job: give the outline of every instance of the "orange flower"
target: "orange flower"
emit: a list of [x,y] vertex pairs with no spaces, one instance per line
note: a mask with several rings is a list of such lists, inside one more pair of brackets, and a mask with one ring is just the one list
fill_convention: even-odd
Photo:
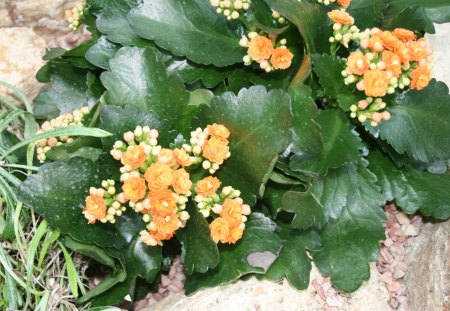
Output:
[[383,51],[384,47],[383,40],[382,40],[380,35],[373,35],[369,40],[368,45],[369,49],[370,49],[375,52],[379,52]]
[[394,29],[393,33],[396,37],[404,42],[415,40],[417,38],[413,31],[408,30],[403,28],[398,28]]
[[224,126],[219,124],[214,123],[213,125],[209,125],[207,126],[208,132],[211,136],[217,138],[226,140],[229,138],[230,134],[229,130]]
[[278,47],[273,51],[271,59],[270,58],[271,63],[275,69],[286,69],[290,67],[292,63],[292,60],[294,56],[286,47]]
[[103,197],[98,195],[91,195],[86,198],[85,203],[86,201],[86,205],[83,210],[83,213],[89,224],[93,224],[98,220],[102,219],[106,217],[106,206]]
[[363,75],[369,68],[369,62],[364,54],[360,51],[356,51],[356,52],[351,53],[348,59],[347,63],[347,67],[346,71],[350,74]]
[[388,50],[394,50],[397,45],[401,43],[399,39],[389,31],[383,31],[380,36],[381,39],[383,44],[384,48]]
[[174,159],[173,151],[170,149],[162,148],[160,152],[159,151],[158,160],[160,162],[166,164],[170,166],[175,166],[176,164],[175,157]]
[[238,203],[236,200],[232,199],[228,199],[223,203],[222,207],[222,211],[220,214],[220,216],[227,220],[231,227],[235,227],[239,226],[242,222],[242,204]]
[[382,55],[382,60],[386,65],[386,70],[392,72],[394,76],[398,78],[402,72],[401,63],[401,57],[398,55],[390,51],[384,51]]
[[233,228],[226,238],[225,242],[231,244],[235,244],[238,240],[242,238],[243,234],[243,229],[239,226],[234,228]]
[[129,165],[132,171],[133,170],[139,168],[146,161],[148,156],[147,155],[143,146],[139,145],[134,145],[136,146],[129,146],[127,150],[123,155],[122,159],[122,163],[125,165]]
[[334,10],[328,13],[328,17],[336,23],[342,24],[345,25],[353,25],[354,23],[354,18],[351,16],[346,12],[342,10]]
[[213,137],[204,142],[203,148],[202,146],[203,152],[203,156],[210,161],[218,164],[222,164],[224,160],[228,158],[230,156],[229,152],[228,141]]
[[190,175],[183,169],[178,169],[180,170],[176,170],[173,174],[173,180],[172,184],[174,189],[177,194],[187,194],[190,190],[192,186],[192,182],[190,179]]
[[125,181],[122,186],[122,189],[126,200],[130,200],[132,202],[136,202],[144,198],[146,193],[146,188],[145,179],[140,177],[132,177]]
[[156,190],[151,190],[149,195],[150,201],[150,209],[153,214],[158,215],[168,215],[173,214],[176,210],[176,200],[172,192],[168,189],[154,189]]
[[427,51],[426,49],[420,41],[415,41],[417,42],[411,42],[411,45],[410,43],[409,48],[411,52],[411,60],[414,61],[419,61],[422,59],[426,59],[428,55],[427,56]]
[[225,242],[229,234],[229,225],[228,221],[223,218],[219,217],[214,220],[209,226],[211,231],[211,237],[216,244],[220,241]]
[[426,67],[419,67],[417,68],[411,72],[411,79],[412,77],[411,85],[411,89],[414,89],[421,90],[428,86],[429,83],[431,79],[431,70]]
[[351,0],[337,0],[338,4],[341,6],[345,7],[345,8],[349,7],[349,6],[351,2]]
[[159,244],[157,240],[147,231],[146,230],[142,230],[141,232],[140,230],[140,237],[143,243],[144,243],[149,246],[155,246]]
[[156,228],[155,230],[151,230],[151,235],[156,239],[160,241],[163,240],[168,240],[173,237],[173,236],[175,232],[179,227],[179,220],[177,214],[169,214],[171,215],[161,216],[157,216],[153,218],[153,223],[155,224]]
[[273,46],[272,41],[266,37],[257,35],[253,37],[249,44],[248,51],[248,55],[254,60],[259,62],[260,61],[269,59],[274,49]]
[[216,177],[210,176],[209,176],[197,182],[195,190],[197,194],[202,196],[205,197],[210,197],[214,195],[218,189],[220,187],[221,183]]
[[168,164],[157,162],[151,165],[147,170],[144,175],[145,178],[148,183],[151,190],[156,189],[164,189],[171,185],[173,180],[173,171]]
[[186,152],[184,149],[174,149],[173,154],[176,162],[180,165],[184,167],[187,167],[191,165],[192,163],[192,161],[190,157]]
[[381,97],[385,96],[389,85],[389,79],[386,71],[382,71],[377,69],[375,70],[371,70],[367,71],[364,75],[364,79],[363,81],[366,95],[372,97]]
[[409,48],[404,44],[400,44],[395,47],[394,52],[399,56],[400,56],[402,64],[407,64],[410,62],[411,58],[411,52]]

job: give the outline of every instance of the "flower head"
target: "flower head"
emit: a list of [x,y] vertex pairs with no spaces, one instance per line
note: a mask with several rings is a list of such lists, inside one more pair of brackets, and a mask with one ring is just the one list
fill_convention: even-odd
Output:
[[294,56],[286,47],[277,47],[273,52],[270,61],[274,69],[286,69],[290,67]]
[[337,0],[338,4],[341,6],[346,8],[350,6],[351,0]]
[[342,10],[334,10],[330,12],[329,11],[328,16],[329,18],[336,23],[342,24],[345,25],[353,25],[354,23],[354,18],[348,13]]
[[176,148],[178,149],[174,149],[173,154],[174,157],[176,162],[180,165],[184,167],[187,167],[191,165],[192,163],[192,161],[190,157],[184,149],[180,149]]
[[173,174],[173,180],[172,185],[174,189],[174,191],[178,194],[187,194],[190,190],[192,186],[192,182],[190,179],[190,175],[183,169],[177,169]]
[[220,139],[227,140],[228,139],[230,135],[230,131],[224,126],[219,124],[213,123],[215,124],[209,125],[207,126],[208,132],[212,137],[215,137]]
[[140,145],[137,145],[133,146],[129,146],[127,150],[123,155],[122,158],[122,164],[127,165],[132,169],[130,170],[134,170],[138,168],[144,164],[147,159],[148,155],[146,154],[144,146]]
[[220,187],[221,183],[216,177],[210,176],[209,176],[197,182],[197,184],[195,190],[198,195],[205,197],[210,197],[214,195],[218,189]]
[[271,40],[266,37],[262,36],[256,35],[251,40],[249,44],[248,51],[248,55],[255,61],[260,61],[269,59],[272,54],[274,50],[273,45]]
[[414,89],[421,90],[428,86],[429,83],[431,79],[431,72],[429,68],[425,67],[417,67],[416,69],[411,72],[411,79],[412,77],[411,84],[411,89]]
[[124,196],[126,200],[130,200],[132,202],[136,202],[144,198],[146,194],[146,186],[145,179],[140,177],[132,177],[124,181],[122,188]]
[[176,200],[172,192],[168,189],[156,189],[150,191],[149,195],[150,201],[150,209],[153,214],[158,215],[170,215],[174,213],[176,209]]
[[206,141],[202,148],[203,152],[203,156],[210,161],[215,163],[222,164],[224,160],[225,160],[230,156],[229,152],[228,141],[224,140],[213,137]]
[[417,36],[413,33],[415,32],[402,28],[396,28],[395,30],[394,28],[393,34],[399,39],[404,42],[412,41],[417,39]]
[[369,61],[368,61],[366,56],[360,51],[356,51],[351,53],[347,61],[347,67],[346,71],[350,74],[363,75],[369,68]]
[[159,216],[159,215],[153,218],[153,222],[155,229],[150,231],[151,235],[158,241],[165,240],[169,240],[173,236],[175,232],[179,227],[180,222],[177,214],[169,214],[171,215]]
[[156,189],[163,189],[167,188],[172,184],[173,178],[173,171],[171,167],[167,164],[156,162],[151,165],[146,171],[144,176],[146,181],[148,182],[149,187],[151,190]]
[[211,237],[216,244],[220,241],[225,242],[229,234],[229,224],[227,220],[223,218],[219,217],[214,220],[210,225],[211,235]]
[[98,195],[91,195],[86,198],[85,203],[86,203],[84,209],[83,208],[83,213],[89,224],[93,224],[98,220],[102,219],[106,217],[106,207],[105,202],[102,196]]
[[367,96],[376,97],[382,97],[386,95],[389,84],[389,79],[386,71],[376,69],[367,71],[364,75],[364,86],[365,92]]
[[222,206],[222,211],[220,214],[220,216],[227,220],[230,225],[230,226],[235,227],[239,226],[242,222],[242,204],[236,200],[232,199],[227,199]]

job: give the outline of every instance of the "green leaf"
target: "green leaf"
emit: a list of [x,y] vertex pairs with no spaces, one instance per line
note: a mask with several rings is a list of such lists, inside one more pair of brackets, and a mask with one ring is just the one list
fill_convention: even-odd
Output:
[[306,230],[312,227],[315,227],[319,229],[323,226],[325,221],[324,214],[324,208],[312,192],[286,191],[282,197],[281,202],[281,209],[294,214],[294,217],[290,225],[295,229]]
[[119,48],[117,45],[107,40],[105,36],[99,38],[96,44],[91,47],[87,52],[85,56],[88,61],[92,64],[103,69],[109,70],[109,59],[113,58]]
[[270,279],[277,282],[281,282],[285,278],[287,278],[288,282],[294,287],[300,290],[304,290],[308,287],[310,278],[310,272],[312,267],[311,260],[305,250],[315,251],[320,250],[321,244],[320,236],[315,231],[301,232],[293,230],[285,225],[279,225],[278,227],[280,231],[279,234],[283,241],[283,247],[279,256],[262,278]]
[[390,0],[388,7],[384,12],[385,15],[397,15],[404,9],[409,7],[418,6],[422,6],[425,8],[427,15],[431,22],[436,23],[443,23],[450,22],[450,3],[446,0]]
[[426,10],[421,6],[415,6],[413,7],[408,7],[404,9],[398,14],[385,16],[382,27],[384,29],[391,30],[397,28],[404,28],[416,31],[425,31],[429,33],[435,33],[434,25],[429,19],[427,15]]
[[270,219],[259,213],[253,213],[246,224],[246,228],[244,232],[243,238],[234,245],[222,245],[220,252],[220,261],[216,268],[208,270],[205,274],[195,273],[188,276],[185,285],[186,294],[189,295],[200,289],[229,283],[238,279],[242,276],[252,273],[261,274],[266,272],[277,257],[281,250],[282,244],[281,239],[274,233],[276,226]]
[[86,71],[79,69],[67,64],[59,64],[51,68],[51,79],[52,87],[41,92],[34,100],[35,107],[34,114],[36,118],[44,118],[49,119],[53,118],[61,113],[69,112],[87,105],[88,99],[86,92],[87,88],[86,83]]
[[185,59],[173,59],[168,62],[167,66],[167,70],[170,75],[177,75],[181,78],[184,83],[189,84],[193,84],[198,81],[201,81],[204,86],[208,88],[212,88],[216,86],[229,76],[234,69],[227,67],[220,67],[208,66],[196,64],[192,62]]
[[358,170],[359,174],[358,178],[359,182],[356,195],[344,208],[341,215],[337,220],[329,222],[320,234],[323,242],[323,249],[312,253],[315,263],[322,274],[330,276],[333,284],[337,289],[346,292],[353,292],[366,280],[370,278],[370,271],[369,262],[377,260],[379,253],[379,241],[385,239],[384,231],[385,215],[381,207],[385,201],[380,193],[380,189],[375,184],[376,180],[375,176],[366,169],[361,166]]
[[95,245],[87,244],[78,242],[74,240],[68,236],[66,236],[63,241],[65,246],[78,253],[88,257],[92,258],[99,263],[114,269],[116,264],[114,259],[107,254],[103,249]]
[[323,150],[323,139],[321,135],[320,128],[318,124],[314,120],[318,115],[318,110],[316,105],[311,96],[311,89],[307,86],[302,84],[296,87],[295,90],[291,90],[293,116],[294,116],[292,131],[293,133],[293,143],[291,151],[294,153],[300,153],[310,157],[318,156]]
[[97,27],[100,32],[106,35],[109,41],[123,45],[129,45],[144,46],[147,44],[146,40],[139,37],[132,28],[127,18],[129,11],[137,5],[139,1],[137,0],[92,0],[89,1],[90,7],[90,11],[97,17],[96,22]]
[[182,245],[181,261],[187,274],[192,274],[193,272],[204,273],[211,269],[216,267],[219,262],[219,252],[217,246],[211,238],[210,235],[210,231],[208,223],[195,206],[193,206],[188,207],[188,211],[191,217],[190,218],[185,229],[180,234],[180,241]]
[[73,158],[66,163],[58,162],[43,165],[37,174],[29,176],[20,186],[20,200],[29,206],[33,207],[35,211],[44,216],[51,227],[59,229],[63,233],[68,234],[77,240],[86,243],[94,243],[101,246],[110,246],[121,247],[125,245],[125,241],[120,238],[121,233],[116,231],[115,227],[110,224],[101,224],[89,225],[84,217],[82,213],[82,207],[91,187],[99,186],[101,182],[100,171],[97,163],[92,163],[92,161],[80,158]]
[[315,181],[312,186],[312,192],[322,205],[324,209],[325,219],[331,218],[336,219],[340,217],[343,207],[347,205],[353,199],[356,194],[356,190],[358,186],[358,174],[355,165],[351,164],[347,164],[339,168],[329,170],[326,176],[322,176]]
[[201,107],[201,117],[202,125],[217,123],[225,125],[231,131],[230,142],[231,157],[225,161],[217,175],[224,185],[229,185],[241,191],[243,200],[252,206],[256,201],[256,197],[261,197],[264,191],[264,186],[268,179],[280,153],[284,151],[290,142],[290,134],[289,130],[292,118],[290,106],[290,98],[285,92],[278,90],[267,92],[265,88],[260,86],[257,86],[241,90],[237,96],[231,93],[227,93],[214,99],[209,107],[205,106]]
[[331,56],[327,54],[320,55],[318,54],[311,55],[314,70],[319,78],[321,84],[327,97],[331,99],[337,98],[340,93],[342,93],[345,87],[344,80],[341,73],[345,68],[345,62],[340,58],[335,56]]
[[372,28],[380,25],[382,17],[382,11],[387,5],[388,0],[352,0],[350,5],[347,10],[350,15],[355,18],[355,24],[361,29]]
[[102,73],[101,80],[107,90],[105,98],[108,104],[123,106],[128,104],[132,104],[144,109],[146,111],[152,111],[158,116],[160,120],[177,120],[177,122],[167,122],[168,127],[164,134],[170,136],[172,141],[179,133],[188,133],[196,107],[192,106],[188,106],[190,95],[185,89],[181,81],[175,76],[169,77],[164,64],[158,51],[152,48],[142,49],[134,47],[125,47],[120,49],[110,61],[110,71]]
[[294,170],[316,172],[324,175],[330,168],[338,168],[347,163],[359,162],[361,158],[360,150],[364,148],[363,144],[352,126],[344,115],[339,110],[325,110],[320,113],[316,120],[320,127],[324,143],[324,147],[320,155],[312,157],[300,153],[294,154],[291,158],[290,168]]
[[96,161],[99,157],[103,150],[99,148],[99,140],[89,137],[81,137],[75,139],[73,143],[67,144],[63,144],[59,146],[54,147],[46,153],[46,158],[53,161],[62,161],[66,162],[70,159],[76,157],[80,157]]
[[70,289],[71,289],[72,294],[76,299],[78,296],[78,292],[77,275],[77,271],[70,255],[62,243],[58,243],[63,253],[66,267],[67,275],[68,280]]
[[446,160],[450,158],[450,136],[442,133],[450,133],[450,97],[448,87],[443,83],[432,80],[427,88],[420,91],[414,90],[397,96],[390,109],[392,117],[389,121],[380,123],[380,137],[385,140],[400,154],[406,153],[414,159],[423,162],[431,162],[439,160]]
[[135,31],[142,37],[152,40],[160,47],[170,51],[177,56],[184,56],[197,63],[207,65],[213,64],[220,67],[231,65],[241,61],[246,52],[239,44],[241,28],[235,23],[230,23],[222,14],[217,14],[209,3],[203,0],[189,0],[185,1],[173,0],[144,0],[142,4],[130,12],[128,18]]
[[302,1],[294,0],[264,0],[270,5],[273,10],[278,12],[285,17],[291,22],[298,27],[299,31],[306,43],[309,53],[322,53],[329,52],[330,45],[328,39],[332,34],[332,30],[325,10],[323,6],[315,1],[306,0]]
[[420,210],[421,213],[426,216],[431,216],[437,219],[446,219],[450,218],[450,194],[448,190],[448,185],[450,185],[450,173],[439,175],[419,171],[413,168],[408,168],[398,169],[386,156],[379,152],[371,152],[369,157],[370,169],[378,176],[378,182],[387,201],[395,201],[396,205],[409,214],[413,214]]

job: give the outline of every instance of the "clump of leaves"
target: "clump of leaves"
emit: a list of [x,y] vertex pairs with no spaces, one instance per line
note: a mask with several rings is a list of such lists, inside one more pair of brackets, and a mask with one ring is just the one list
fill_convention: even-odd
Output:
[[[202,288],[231,282],[243,276],[254,275],[275,280],[286,277],[293,286],[303,290],[308,284],[312,258],[321,272],[329,277],[339,290],[352,293],[369,277],[369,262],[377,260],[379,243],[383,239],[385,218],[381,205],[393,201],[408,214],[417,212],[440,219],[450,218],[449,195],[443,190],[450,182],[447,168],[450,157],[450,139],[442,134],[450,131],[450,97],[448,88],[444,83],[433,80],[424,91],[410,90],[384,98],[392,117],[375,128],[354,121],[346,113],[357,95],[356,90],[345,86],[342,75],[344,52],[330,50],[329,38],[333,31],[325,7],[313,0],[252,0],[252,7],[238,20],[229,21],[203,0],[124,0],[110,1],[90,0],[84,12],[84,20],[94,37],[71,51],[49,51],[46,64],[36,76],[42,82],[52,82],[52,87],[42,92],[35,100],[34,117],[45,120],[87,105],[91,107],[92,121],[87,126],[108,131],[112,136],[100,138],[76,137],[76,144],[60,147],[53,163],[47,163],[20,185],[20,198],[45,218],[49,225],[77,242],[69,247],[109,267],[110,275],[94,289],[79,299],[79,304],[91,300],[94,306],[118,303],[127,295],[137,299],[141,288],[158,281],[158,277],[179,250],[187,272],[186,293],[190,294]],[[224,124],[231,131],[230,150],[233,156],[219,173],[220,180],[241,190],[244,201],[254,206],[242,240],[235,244],[212,247],[208,229],[194,217],[178,237],[178,241],[161,247],[149,247],[139,242],[138,234],[146,225],[133,213],[127,213],[114,224],[88,225],[80,211],[90,187],[98,186],[103,179],[118,179],[118,165],[108,154],[114,142],[125,132],[142,125],[157,129],[166,140],[164,144],[182,144],[192,130],[213,123]],[[450,22],[450,5],[435,1],[353,0],[349,10],[359,27],[409,28],[419,35],[433,30],[432,22]],[[238,45],[244,30],[263,29],[265,33],[286,36],[294,58],[290,69],[268,73],[242,63],[246,51]],[[272,9],[289,21],[288,26],[271,23]],[[411,23],[411,14],[417,17],[420,23]],[[79,149],[89,147],[95,156]]]

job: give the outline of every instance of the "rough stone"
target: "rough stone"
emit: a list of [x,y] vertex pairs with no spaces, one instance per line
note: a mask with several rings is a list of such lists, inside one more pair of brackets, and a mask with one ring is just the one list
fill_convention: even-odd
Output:
[[[12,28],[0,28],[0,60],[0,80],[5,81],[25,91],[29,98],[33,98],[38,93],[40,86],[36,84],[35,75],[40,67],[44,65],[42,58],[45,52],[46,45],[44,40],[37,35],[30,28],[20,27]],[[5,88],[0,88],[0,92],[8,92]]]
[[[181,293],[169,296],[157,304],[142,310],[163,311],[222,311],[237,310],[237,305],[239,310],[279,311],[286,310],[306,311],[337,310],[357,311],[361,310],[370,311],[387,311],[392,310],[387,303],[388,295],[386,287],[379,280],[380,275],[375,266],[371,265],[371,279],[352,295],[340,295],[332,288],[328,286],[329,281],[321,277],[317,269],[313,266],[310,285],[307,290],[299,291],[291,287],[286,280],[279,284],[268,281],[259,281],[255,278],[245,281],[241,281],[228,285],[202,290],[189,297]],[[319,292],[315,289],[318,285],[322,282],[320,289],[327,288],[327,294],[321,297]],[[334,293],[331,297],[328,293]]]
[[408,302],[411,311],[420,311],[424,310],[431,311],[437,311],[450,310],[450,221],[438,224],[425,224],[419,236],[410,240],[412,242],[407,249],[407,255],[406,260],[409,267],[409,271],[405,277],[405,282],[407,290]]
[[433,62],[435,65],[433,69],[433,75],[437,80],[445,82],[448,85],[450,85],[450,73],[448,69],[449,67],[449,60],[448,56],[450,49],[450,36],[448,35],[450,32],[450,24],[435,24],[436,34],[430,35],[426,35],[430,43],[433,47],[434,51],[433,56]]

